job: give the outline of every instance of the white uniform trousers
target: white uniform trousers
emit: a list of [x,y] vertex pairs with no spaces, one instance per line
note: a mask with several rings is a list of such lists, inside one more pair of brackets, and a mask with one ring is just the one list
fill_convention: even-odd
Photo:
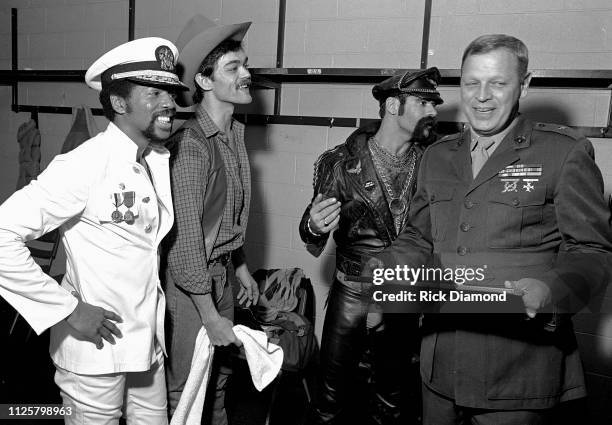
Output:
[[56,366],[55,382],[58,386],[63,400],[63,406],[72,408],[71,415],[64,418],[66,425],[117,425],[123,413],[128,425],[168,425],[167,408],[167,396],[163,360],[159,360],[150,370],[142,372],[129,372],[98,375],[84,375],[71,372]]

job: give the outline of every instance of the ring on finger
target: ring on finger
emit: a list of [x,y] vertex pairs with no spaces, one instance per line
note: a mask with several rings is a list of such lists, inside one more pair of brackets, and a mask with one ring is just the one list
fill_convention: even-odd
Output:
[[327,226],[328,224],[325,218],[324,220],[324,225]]

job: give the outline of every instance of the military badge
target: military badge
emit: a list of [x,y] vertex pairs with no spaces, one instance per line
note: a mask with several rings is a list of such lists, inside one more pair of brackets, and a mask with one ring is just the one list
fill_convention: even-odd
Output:
[[132,224],[134,221],[135,217],[134,213],[129,209],[134,206],[135,200],[135,192],[133,191],[127,191],[129,192],[124,192],[124,204],[127,208],[127,210],[124,214],[124,219],[128,224]]
[[123,219],[123,214],[119,211],[119,207],[124,204],[123,203],[123,194],[121,193],[113,193],[113,205],[115,206],[115,210],[112,212],[111,216],[111,220],[116,223],[121,222]]
[[498,174],[499,177],[538,177],[542,175],[542,164],[516,164],[514,165],[510,165],[499,171]]
[[[135,214],[131,209],[135,205],[136,195],[134,191],[113,193],[111,197],[114,208],[110,217],[110,221],[117,223],[124,222],[128,224],[133,224],[138,213]],[[121,211],[125,209],[125,213]],[[123,206],[125,208],[119,208]]]
[[524,183],[522,187],[526,192],[530,192],[534,190],[536,188],[535,187],[533,183],[539,181],[538,179],[522,179],[523,184]]
[[157,60],[160,64],[160,68],[165,71],[174,72],[174,57],[173,53],[169,47],[164,45],[160,45],[155,51],[155,56]]
[[504,182],[504,186],[502,192],[500,193],[517,192],[518,192],[518,184],[520,180],[521,179],[501,179],[502,182]]

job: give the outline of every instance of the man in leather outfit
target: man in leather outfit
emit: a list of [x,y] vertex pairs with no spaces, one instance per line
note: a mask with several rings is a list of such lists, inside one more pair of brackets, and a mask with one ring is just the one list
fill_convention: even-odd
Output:
[[[435,139],[434,130],[437,105],[441,104],[442,100],[436,88],[440,75],[436,67],[414,73],[398,74],[374,86],[372,95],[379,101],[381,122],[359,128],[342,144],[323,153],[315,164],[313,200],[304,213],[300,225],[300,236],[313,256],[320,255],[333,229],[336,243],[336,270],[328,301],[321,346],[320,389],[315,398],[314,422],[329,424],[345,423],[349,413],[351,378],[357,373],[359,359],[364,350],[368,332],[377,342],[373,348],[378,399],[391,409],[390,417],[397,417],[397,376],[393,366],[406,368],[411,356],[383,344],[392,342],[373,329],[382,329],[382,313],[371,305],[371,279],[364,276],[363,269],[368,260],[390,245],[406,224],[407,213],[415,186],[415,179],[424,147]],[[416,317],[411,316],[413,332],[403,327],[402,334],[416,341]],[[390,332],[391,322],[387,319],[385,334]],[[397,363],[391,359],[394,354],[401,358]]]

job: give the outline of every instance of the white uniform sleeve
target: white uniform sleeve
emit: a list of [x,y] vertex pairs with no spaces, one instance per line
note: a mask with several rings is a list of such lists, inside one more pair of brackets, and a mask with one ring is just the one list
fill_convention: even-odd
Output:
[[65,318],[73,311],[77,304],[77,300],[51,277],[45,274],[32,258],[25,242],[39,237],[81,213],[87,204],[92,173],[90,168],[94,164],[84,164],[87,160],[78,152],[57,156],[42,174],[28,185],[15,193],[0,207],[0,295],[10,303],[26,320],[38,334]]

